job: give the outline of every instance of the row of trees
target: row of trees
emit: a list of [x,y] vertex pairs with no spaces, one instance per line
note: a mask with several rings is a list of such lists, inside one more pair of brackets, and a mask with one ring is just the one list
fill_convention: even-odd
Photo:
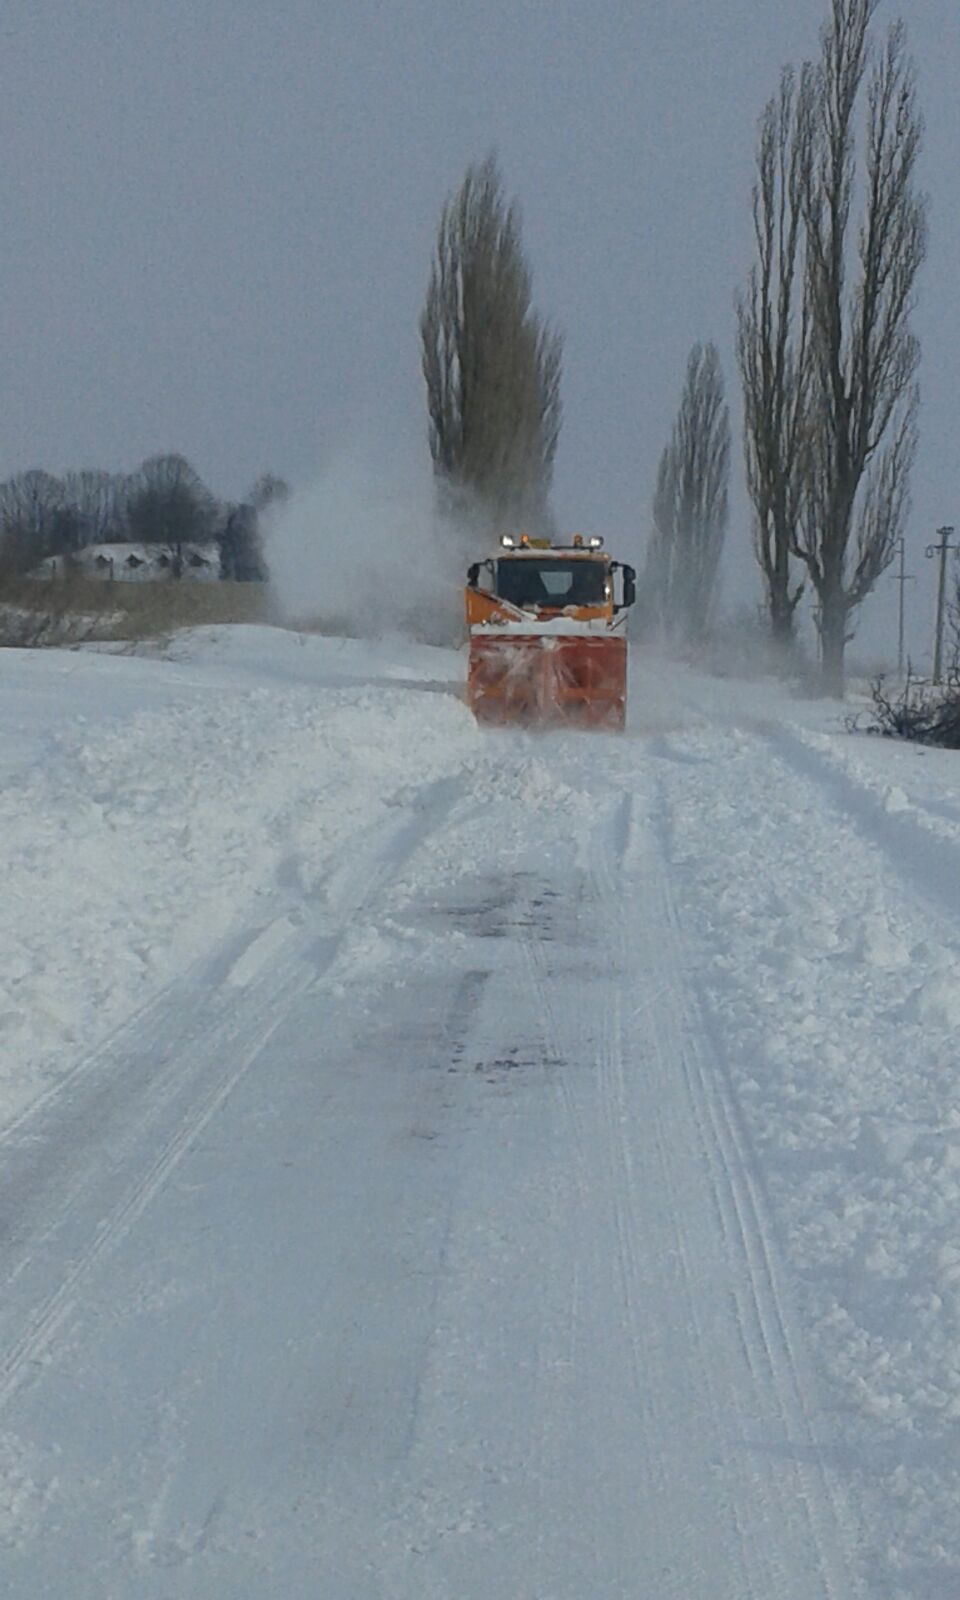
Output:
[[[916,447],[918,345],[911,328],[915,283],[927,249],[926,203],[915,187],[922,127],[902,23],[894,23],[879,42],[870,29],[880,0],[831,0],[817,60],[786,71],[760,119],[752,203],[755,263],[737,306],[737,360],[743,393],[746,478],[772,639],[785,649],[792,645],[799,599],[812,590],[825,690],[842,693],[844,656],[855,613],[892,559],[907,514],[909,478]],[[443,208],[420,331],[432,460],[442,500],[478,513],[483,526],[517,523],[536,531],[550,530],[549,492],[561,418],[562,337],[533,310],[516,206],[507,204],[493,158],[469,169],[461,189]],[[659,465],[643,597],[646,614],[676,641],[698,640],[709,622],[728,519],[730,424],[719,357],[714,344],[696,345],[690,355],[679,412]]]
[[70,560],[90,545],[124,543],[163,546],[174,553],[181,545],[217,542],[222,576],[246,582],[266,578],[261,533],[261,520],[267,508],[285,499],[289,491],[283,481],[267,473],[258,478],[243,501],[234,504],[217,500],[185,457],[173,453],[150,457],[132,474],[120,475],[98,470],[71,471],[60,478],[41,470],[23,471],[0,483],[0,560],[7,572],[26,573],[54,557]]
[[[923,128],[902,23],[893,23],[879,44],[870,35],[879,0],[832,0],[819,60],[786,72],[761,118],[753,199],[756,263],[738,307],[738,359],[744,388],[747,483],[755,515],[755,539],[774,635],[782,644],[791,641],[797,604],[806,585],[813,588],[825,689],[842,693],[844,652],[855,612],[891,561],[907,515],[909,479],[917,442],[919,345],[910,327],[916,281],[927,247],[927,204],[915,185]],[[864,132],[856,137],[862,107]]]
[[[892,560],[907,516],[910,472],[916,450],[919,346],[910,326],[916,280],[927,246],[926,203],[914,183],[923,130],[901,22],[893,23],[881,43],[870,36],[879,0],[832,0],[818,61],[785,70],[760,119],[752,203],[756,262],[737,304],[737,361],[743,390],[746,481],[754,517],[754,549],[763,579],[772,640],[783,650],[793,645],[798,604],[808,588],[813,591],[824,689],[833,694],[843,690],[845,648],[853,635],[853,616]],[[690,642],[703,635],[727,519],[726,470],[729,437],[716,351],[694,348],[677,423],[659,469],[647,579],[647,604],[667,632]],[[856,138],[863,108],[864,138]]]

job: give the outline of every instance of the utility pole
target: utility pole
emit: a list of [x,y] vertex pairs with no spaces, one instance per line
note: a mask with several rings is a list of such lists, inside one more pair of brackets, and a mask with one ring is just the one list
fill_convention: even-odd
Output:
[[940,557],[933,674],[934,685],[939,685],[942,680],[942,643],[945,606],[947,554],[957,547],[949,543],[955,532],[954,526],[946,526],[938,529],[936,534],[941,543],[927,546],[925,554],[927,558]]
[[897,541],[897,546],[899,554],[899,572],[893,581],[899,584],[898,650],[898,678],[902,679],[904,664],[905,582],[915,581],[915,576],[905,573],[905,539],[902,534]]

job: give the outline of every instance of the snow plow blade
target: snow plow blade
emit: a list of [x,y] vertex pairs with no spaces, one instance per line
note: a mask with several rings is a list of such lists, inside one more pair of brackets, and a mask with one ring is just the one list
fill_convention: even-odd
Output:
[[625,723],[626,681],[626,640],[620,636],[475,633],[470,640],[467,692],[468,703],[479,722],[491,725],[623,729]]

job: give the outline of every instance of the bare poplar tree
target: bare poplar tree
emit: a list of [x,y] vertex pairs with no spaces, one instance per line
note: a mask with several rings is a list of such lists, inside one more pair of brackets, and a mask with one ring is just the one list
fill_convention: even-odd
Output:
[[492,522],[514,522],[529,527],[547,521],[549,492],[561,418],[562,337],[531,309],[531,274],[522,251],[518,205],[506,203],[495,159],[470,167],[459,190],[443,207],[424,310],[420,322],[423,373],[427,391],[430,445],[437,482],[446,494],[476,502]]
[[[842,695],[845,652],[852,616],[890,562],[907,513],[909,476],[916,445],[918,343],[910,328],[916,278],[927,249],[926,204],[914,185],[922,133],[912,64],[906,59],[904,25],[893,23],[880,49],[871,46],[870,25],[879,0],[831,0],[831,15],[823,30],[821,57],[814,76],[815,141],[803,188],[811,347],[809,455],[795,553],[804,562],[817,597],[823,688]],[[866,131],[862,162],[857,160],[855,120],[866,80]],[[862,213],[855,239],[851,238],[854,197],[862,192]]]
[[754,550],[763,575],[772,636],[777,646],[788,647],[793,641],[795,613],[805,585],[791,576],[791,553],[796,544],[804,480],[810,379],[810,323],[808,302],[804,292],[803,211],[804,186],[810,171],[814,130],[814,74],[808,65],[798,85],[792,68],[783,71],[778,95],[770,99],[760,120],[752,205],[756,258],[745,293],[737,299],[737,354],[744,399],[744,439],[747,487],[754,513]]
[[728,518],[730,425],[718,352],[713,344],[696,344],[690,353],[681,403],[670,442],[661,455],[654,501],[654,530],[644,581],[647,608],[657,616],[666,636],[689,644],[703,637],[709,623]]

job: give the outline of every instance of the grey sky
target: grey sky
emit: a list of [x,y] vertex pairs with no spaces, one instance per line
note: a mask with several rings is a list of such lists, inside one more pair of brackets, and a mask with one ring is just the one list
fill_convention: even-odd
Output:
[[[3,368],[0,475],[28,465],[129,467],[157,449],[183,450],[218,493],[235,496],[266,466],[304,484],[341,442],[363,434],[407,468],[426,457],[416,329],[438,208],[470,159],[497,147],[509,190],[521,199],[538,306],[566,331],[565,409],[554,497],[563,525],[600,528],[613,544],[646,528],[653,471],[675,408],[687,349],[697,337],[718,341],[738,415],[732,356],[732,296],[749,263],[749,192],[755,121],[784,61],[814,53],[825,0],[766,6],[755,0],[336,0],[6,0],[0,13],[0,308]],[[960,520],[955,423],[960,326],[956,285],[960,252],[960,20],[956,0],[925,0],[905,10],[928,128],[923,177],[933,201],[932,250],[921,288],[923,443],[913,488],[922,616],[932,577],[921,548],[937,522]]]

